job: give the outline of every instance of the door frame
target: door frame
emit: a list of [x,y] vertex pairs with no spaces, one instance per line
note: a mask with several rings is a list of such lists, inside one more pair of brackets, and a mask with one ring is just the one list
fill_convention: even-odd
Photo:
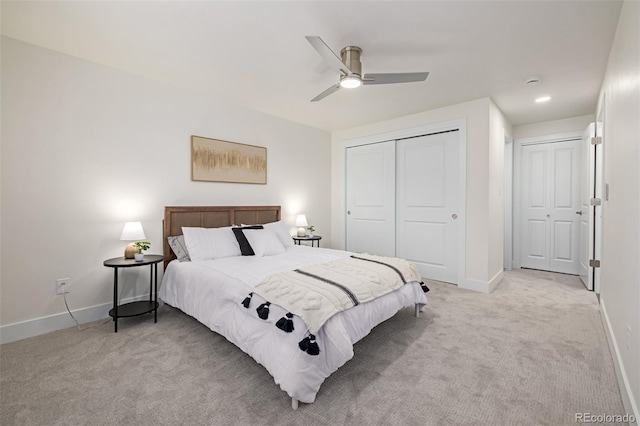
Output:
[[[458,138],[458,145],[459,165],[458,204],[460,221],[457,244],[458,258],[458,280],[457,285],[465,283],[466,278],[466,176],[467,130],[466,119],[454,120],[380,133],[352,139],[345,140],[343,143],[344,157],[346,160],[346,148],[401,139],[425,135],[442,132],[457,130]],[[344,237],[343,245],[346,247],[347,223],[345,216],[343,233]],[[343,172],[346,180],[347,173],[345,160]],[[346,206],[346,191],[343,205]],[[342,213],[346,216],[346,210]]]
[[[608,185],[604,180],[604,161],[606,140],[605,135],[606,118],[605,113],[605,107],[606,97],[603,95],[596,119],[596,136],[602,137],[602,143],[596,146],[595,157],[595,197],[602,199],[602,205],[595,207],[594,222],[594,259],[602,260],[603,233],[604,231],[604,208],[605,202],[608,202]],[[598,296],[601,292],[601,268],[595,268],[593,277],[594,291]]]
[[521,229],[520,225],[522,217],[521,204],[522,201],[520,188],[522,183],[521,167],[522,155],[522,147],[528,145],[544,144],[548,143],[578,140],[582,139],[582,131],[576,132],[568,132],[535,137],[516,139],[514,143],[513,176],[513,201],[514,211],[513,223],[518,225],[513,227],[513,261],[512,265],[514,269],[521,269],[521,252],[520,248],[521,240]]
[[505,134],[504,157],[504,263],[503,268],[508,271],[512,270],[513,266],[513,183],[514,161],[514,142],[512,138]]
[[[584,266],[587,272],[583,275],[583,271],[581,267],[579,273],[581,281],[588,290],[594,291],[594,272],[596,268],[589,265],[589,259],[596,259],[595,254],[595,234],[596,206],[592,206],[589,201],[596,196],[595,178],[596,156],[596,146],[592,145],[592,138],[596,136],[596,122],[591,122],[587,127],[583,133],[581,159],[581,163],[584,168],[581,171],[582,178],[587,180],[581,182],[581,209],[582,214],[581,222],[586,219],[587,228],[585,238],[582,238],[582,228],[580,232],[581,237],[580,241],[581,261],[583,260],[582,255],[582,251],[586,249],[586,257]],[[587,193],[582,193],[586,185]],[[584,275],[586,282],[583,278]]]

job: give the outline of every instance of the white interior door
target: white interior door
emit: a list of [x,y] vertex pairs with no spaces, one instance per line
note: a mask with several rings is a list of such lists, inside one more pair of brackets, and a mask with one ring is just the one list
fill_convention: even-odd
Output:
[[395,190],[396,186],[395,165],[395,140],[378,143],[347,148],[346,153],[346,250],[361,253],[367,253],[385,256],[395,256]]
[[589,290],[593,290],[593,269],[589,264],[589,260],[594,258],[594,209],[590,204],[590,200],[595,197],[595,145],[591,145],[591,138],[595,136],[595,124],[591,123],[583,134],[581,141],[582,148],[581,153],[581,187],[580,226],[580,251],[579,274],[580,278],[584,284]]
[[458,251],[457,246],[459,223],[463,220],[458,209],[459,189],[458,165],[459,161],[457,132],[448,132],[401,140],[397,142],[397,202],[396,212],[397,218],[396,246],[397,256],[414,262],[423,277],[458,284]]
[[522,146],[522,161],[521,174],[522,178],[521,193],[522,206],[521,247],[521,267],[546,270],[549,266],[549,220],[550,216],[549,209],[549,178],[548,173],[550,161],[549,157],[550,153],[545,144]]
[[579,270],[579,231],[580,221],[577,213],[580,209],[580,140],[527,145],[522,147],[521,210],[521,267],[573,274],[577,275]]

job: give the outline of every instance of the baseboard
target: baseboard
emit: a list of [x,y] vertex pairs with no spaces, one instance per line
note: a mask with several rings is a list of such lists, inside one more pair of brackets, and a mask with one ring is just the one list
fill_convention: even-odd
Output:
[[639,424],[637,419],[640,419],[640,414],[632,391],[629,382],[628,377],[623,364],[618,345],[609,320],[604,300],[600,298],[600,306],[601,318],[603,322],[605,331],[612,356],[624,408],[627,414],[633,414],[636,420],[635,424]]
[[474,292],[488,293],[490,292],[489,287],[489,283],[487,282],[465,278],[458,285],[459,288],[469,290],[476,291]]
[[489,292],[492,292],[497,286],[503,278],[504,276],[504,270],[501,270],[496,273],[496,275],[488,282]]
[[458,285],[459,288],[470,290],[483,293],[489,293],[493,291],[496,287],[503,277],[503,270],[500,270],[492,279],[487,282],[471,279],[466,278],[461,281]]
[[[75,326],[75,322],[71,317],[68,312],[61,313],[16,323],[5,325],[0,327],[0,344],[7,343]],[[82,324],[107,318],[109,310],[113,308],[113,303],[107,303],[71,311],[80,324]],[[121,300],[121,303],[127,303],[142,300],[148,300],[149,294]]]

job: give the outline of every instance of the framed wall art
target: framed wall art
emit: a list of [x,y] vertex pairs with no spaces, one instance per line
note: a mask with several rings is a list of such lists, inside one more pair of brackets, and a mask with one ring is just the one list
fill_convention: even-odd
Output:
[[262,147],[191,135],[191,177],[193,181],[227,182],[257,184],[266,184],[267,170],[267,148]]

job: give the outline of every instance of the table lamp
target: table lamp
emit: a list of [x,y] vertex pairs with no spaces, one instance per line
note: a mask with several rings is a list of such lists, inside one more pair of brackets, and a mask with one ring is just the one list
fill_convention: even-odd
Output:
[[299,227],[297,231],[297,235],[298,237],[302,237],[306,236],[306,228],[304,227],[308,226],[308,221],[307,223],[306,215],[302,214],[301,214],[296,217],[295,226]]
[[[146,238],[144,231],[142,227],[141,222],[127,222],[124,227],[121,235],[120,240],[125,241],[138,241],[145,240]],[[138,249],[133,242],[126,246],[124,255],[125,259],[133,259],[136,252],[138,252]]]

